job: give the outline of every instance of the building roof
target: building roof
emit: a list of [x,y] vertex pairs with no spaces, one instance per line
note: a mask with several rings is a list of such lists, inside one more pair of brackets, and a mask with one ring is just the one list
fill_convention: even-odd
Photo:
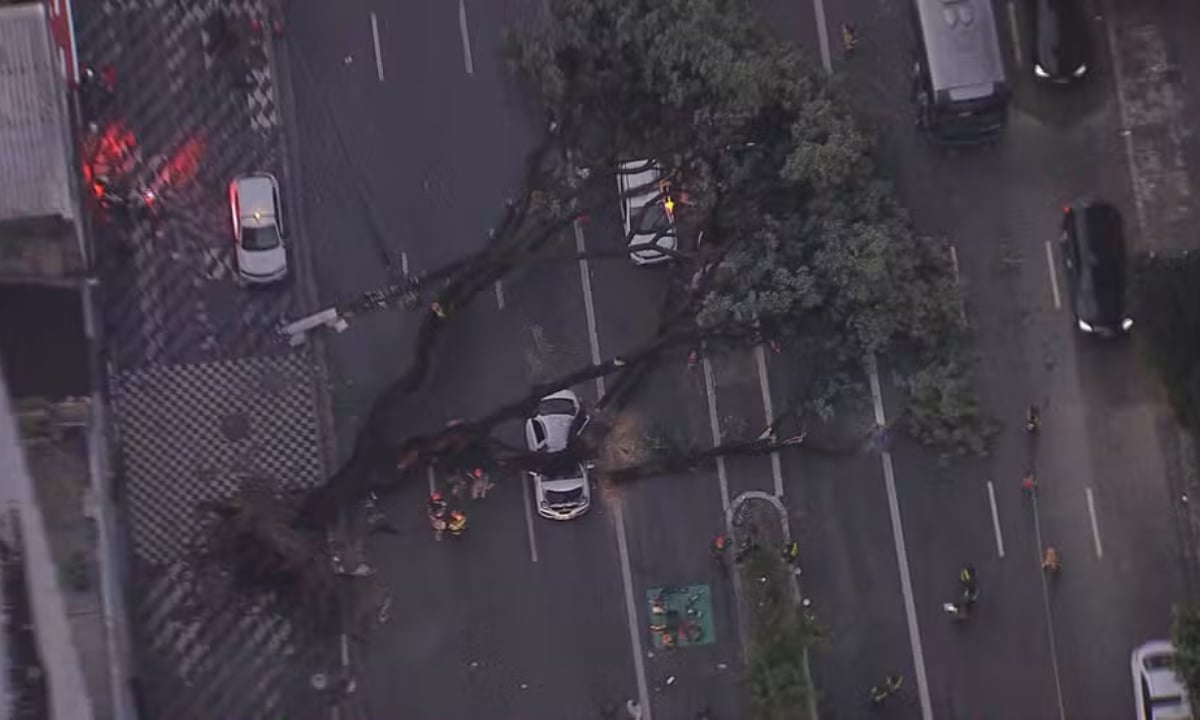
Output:
[[42,217],[73,219],[75,215],[72,191],[73,158],[66,88],[52,44],[49,22],[44,2],[0,6],[0,222]]

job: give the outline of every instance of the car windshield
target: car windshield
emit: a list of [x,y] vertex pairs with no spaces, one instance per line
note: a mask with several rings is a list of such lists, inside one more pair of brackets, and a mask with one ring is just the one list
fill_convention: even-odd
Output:
[[541,401],[538,406],[538,415],[573,415],[575,411],[575,406],[570,400],[563,398],[549,398]]
[[558,491],[546,489],[545,494],[545,499],[548,504],[552,506],[573,505],[577,504],[582,500],[583,492],[583,488],[577,488],[567,491]]
[[263,251],[273,249],[280,245],[281,241],[277,228],[272,226],[258,228],[254,227],[243,227],[242,243],[244,248],[249,251]]
[[633,227],[633,233],[640,236],[649,235],[666,235],[670,228],[670,219],[661,200],[657,199],[643,207],[637,217]]

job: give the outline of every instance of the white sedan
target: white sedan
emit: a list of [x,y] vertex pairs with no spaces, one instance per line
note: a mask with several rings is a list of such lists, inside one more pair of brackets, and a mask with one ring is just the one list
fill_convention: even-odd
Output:
[[586,464],[577,462],[569,463],[563,462],[562,467],[530,473],[534,485],[536,508],[539,515],[551,520],[568,520],[581,516],[590,508],[590,483]]
[[673,211],[674,203],[661,181],[661,170],[655,161],[651,160],[623,161],[618,168],[617,179],[621,202],[622,219],[631,257],[635,264],[642,265],[654,264],[667,261],[671,256],[668,251],[676,251],[677,243]]
[[1132,652],[1131,663],[1138,720],[1194,720],[1186,691],[1175,670],[1173,663],[1175,649],[1168,640],[1154,640],[1141,645]]
[[[544,517],[557,520],[567,520],[583,515],[590,506],[590,486],[586,465],[563,457],[560,463],[551,458],[546,466],[530,473],[534,486],[537,512]],[[527,445],[531,452],[553,455],[564,452],[571,440],[582,432],[590,420],[576,394],[570,390],[562,390],[540,399],[534,416],[527,419],[525,428]]]
[[280,206],[278,181],[270,173],[260,172],[236,177],[229,185],[229,196],[237,269],[240,278],[247,283],[260,284],[282,280],[287,274],[287,256],[283,241],[283,220]]

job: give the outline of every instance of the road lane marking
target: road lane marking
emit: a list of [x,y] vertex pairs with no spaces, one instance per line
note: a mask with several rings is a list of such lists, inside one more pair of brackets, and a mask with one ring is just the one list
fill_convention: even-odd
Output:
[[436,491],[436,480],[434,470],[430,464],[426,466],[429,490],[431,497]]
[[[581,224],[577,218],[573,223],[573,228],[577,252],[580,256],[579,263],[581,283],[584,299],[586,320],[592,361],[593,365],[599,365],[601,361],[596,320],[594,304],[591,286],[589,262],[584,255],[586,251],[585,240]],[[597,376],[595,381],[597,401],[603,397],[605,392],[605,381],[603,376]]]
[[1001,559],[1005,557],[1005,552],[1001,529],[998,515],[998,511],[993,483],[989,480],[987,483],[987,488],[998,554]]
[[951,261],[955,287],[958,295],[958,299],[960,319],[965,326],[967,319],[965,304],[965,299],[961,292],[961,279],[959,262],[955,245],[951,242],[948,247]]
[[1019,29],[1015,7],[1013,0],[1009,0],[1007,7],[1013,40],[1013,52],[1015,65],[1019,70],[1022,66],[1023,62]]
[[496,280],[494,285],[496,297],[499,309],[502,310],[505,308],[505,298],[503,290],[502,281],[498,279]]
[[538,556],[532,512],[533,499],[530,490],[531,483],[534,482],[533,478],[525,473],[521,473],[522,480],[521,483],[523,491],[526,521],[531,559],[533,563],[538,563]]
[[642,631],[638,622],[637,608],[633,593],[633,581],[629,557],[623,508],[619,500],[613,503],[613,515],[617,528],[617,538],[628,629],[632,646],[639,700],[643,712],[642,716],[643,720],[651,720],[651,707],[642,649]]
[[466,11],[464,0],[459,0],[459,22],[464,58],[465,70],[468,75],[473,75],[473,63],[470,39]]
[[[638,620],[637,608],[633,593],[634,587],[631,569],[623,507],[618,496],[613,502],[613,514],[616,530],[619,560],[629,635],[634,663],[639,702],[643,710],[643,720],[651,720],[651,706],[642,645],[642,632]],[[572,224],[577,252],[580,256],[579,265],[591,356],[594,365],[600,365],[600,351],[588,260],[584,257],[586,245],[581,223],[577,218]],[[595,380],[597,401],[604,396],[606,389],[604,376],[598,376]]]
[[381,82],[385,81],[382,61],[378,25],[376,14],[371,11],[370,18],[374,47],[375,61],[378,80]]
[[[760,388],[766,421],[768,428],[774,422],[775,418],[767,371],[764,347],[760,344],[755,347],[755,357],[759,379]],[[780,458],[778,452],[772,452],[770,455],[775,494],[778,498],[783,496],[783,483]]]
[[[1048,641],[1051,655],[1052,667],[1054,677],[1059,720],[1065,720],[1065,706],[1063,698],[1061,679],[1052,611],[1050,606],[1048,577],[1049,573],[1043,570],[1040,574],[1043,599],[1043,605],[1047,626]],[[1038,555],[1036,559],[1040,567],[1044,551],[1043,539],[1040,524],[1040,512],[1036,491],[1030,495],[1030,504],[1032,511],[1034,523],[1036,546]]]
[[827,73],[832,72],[832,64],[830,46],[828,35],[828,31],[823,0],[813,0],[813,6],[816,23],[818,30],[818,43],[823,67]]
[[[897,495],[892,457],[886,444],[881,444],[881,459],[885,480],[894,541],[910,640],[921,708],[922,720],[933,720],[931,701],[920,633],[915,608],[915,601]],[[876,422],[879,427],[886,427],[886,419],[882,402],[881,388],[875,356],[867,356],[867,366]]]
[[1058,283],[1053,248],[1051,241],[1047,240],[1045,244],[1047,261],[1051,284],[1054,306],[1057,311],[1062,308],[1060,291]]
[[401,253],[401,262],[402,272],[406,277],[409,273],[409,261],[407,253],[403,250]]
[[1098,518],[1095,507],[1094,494],[1092,489],[1089,485],[1086,489],[1086,497],[1091,524],[1095,550],[1098,559],[1103,559],[1103,551],[1098,524]]
[[[705,383],[707,405],[710,423],[710,430],[714,447],[721,444],[721,434],[716,403],[715,383],[711,365],[707,357],[704,357],[702,361]],[[728,483],[724,458],[718,454],[716,460],[723,513],[728,517],[730,506]]]

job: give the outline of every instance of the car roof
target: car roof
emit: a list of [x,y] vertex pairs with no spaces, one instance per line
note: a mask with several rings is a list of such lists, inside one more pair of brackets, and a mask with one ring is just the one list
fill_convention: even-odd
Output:
[[[240,214],[248,226],[262,226],[270,224],[275,215],[275,178],[267,173],[257,173],[251,175],[241,176],[235,179]],[[256,212],[263,218],[256,224],[253,219]]]
[[1117,208],[1103,201],[1090,201],[1074,209],[1076,233],[1080,247],[1081,261],[1088,264],[1111,264],[1123,266],[1125,259],[1125,247],[1121,215]]
[[1156,640],[1145,643],[1133,651],[1133,663],[1147,687],[1151,701],[1162,699],[1178,698],[1181,703],[1176,706],[1155,708],[1151,710],[1155,718],[1191,718],[1186,690],[1170,661],[1176,653],[1172,642],[1165,640]]
[[639,188],[646,188],[627,199],[635,207],[639,207],[645,204],[661,193],[656,184],[661,175],[661,170],[653,159],[622,161],[618,167],[623,194]]

